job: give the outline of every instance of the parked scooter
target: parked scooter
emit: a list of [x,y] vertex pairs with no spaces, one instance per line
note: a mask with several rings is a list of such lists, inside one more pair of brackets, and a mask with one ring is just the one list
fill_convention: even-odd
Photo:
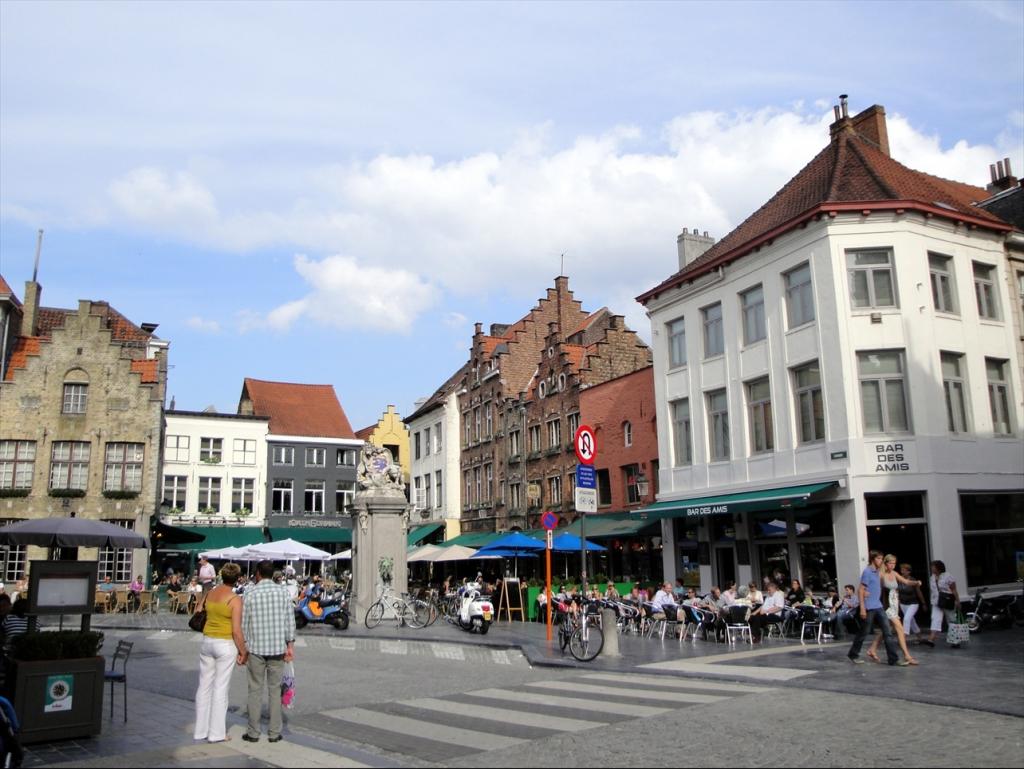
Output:
[[1011,627],[1014,623],[1014,615],[1013,610],[1016,599],[1015,595],[1003,595],[991,597],[982,596],[988,588],[979,588],[975,594],[974,600],[965,609],[965,615],[970,632],[978,632],[985,628],[995,628],[1006,629]]
[[344,630],[348,628],[350,619],[348,603],[349,599],[347,592],[339,588],[329,598],[322,595],[314,597],[308,593],[298,600],[295,611],[295,618],[296,628],[302,628],[311,623],[319,623],[332,624],[337,630]]
[[459,589],[459,607],[456,617],[459,627],[470,632],[476,632],[482,635],[487,633],[493,617],[493,606],[489,597],[481,595],[479,583],[471,582]]

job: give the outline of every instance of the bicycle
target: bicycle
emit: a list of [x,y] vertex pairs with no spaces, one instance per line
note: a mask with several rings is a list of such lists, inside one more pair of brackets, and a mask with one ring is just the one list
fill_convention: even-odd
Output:
[[389,584],[382,588],[380,596],[368,609],[364,618],[364,623],[369,630],[383,622],[390,609],[392,617],[398,626],[407,625],[412,628],[419,629],[425,626],[429,618],[430,610],[426,602],[414,599],[409,599],[395,592]]
[[[604,639],[603,631],[599,625],[599,616],[592,617],[588,610],[599,602],[574,597],[568,602],[559,602],[558,609],[560,614],[559,625],[559,643],[562,653],[567,648],[575,659],[582,662],[592,661],[602,651]],[[572,605],[576,605],[576,611],[572,611]]]

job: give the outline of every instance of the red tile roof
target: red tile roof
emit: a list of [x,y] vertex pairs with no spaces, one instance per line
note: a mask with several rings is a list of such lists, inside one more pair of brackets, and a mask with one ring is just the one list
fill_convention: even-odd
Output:
[[984,189],[934,176],[908,168],[890,157],[869,140],[850,130],[841,130],[832,141],[775,195],[737,227],[689,265],[636,299],[644,304],[662,292],[690,281],[746,254],[818,215],[849,211],[894,210],[917,210],[927,214],[1003,231],[1011,229],[997,217],[974,204],[989,197]]
[[141,360],[133,360],[131,364],[131,371],[141,374],[141,383],[145,384],[154,383],[158,383],[158,361],[155,359],[143,359]]
[[0,295],[9,294],[12,302],[18,307],[22,306],[21,302],[2,275],[0,275]]
[[355,437],[362,440],[367,441],[369,440],[373,433],[377,429],[378,425],[376,423],[372,425],[362,429],[356,432]]
[[40,353],[40,344],[42,340],[40,337],[33,337],[19,336],[15,340],[11,355],[5,373],[5,381],[12,381],[15,370],[27,367],[29,356],[38,356]]
[[241,399],[250,398],[255,415],[270,417],[270,433],[281,435],[350,438],[356,437],[331,385],[319,385],[276,382],[245,378]]

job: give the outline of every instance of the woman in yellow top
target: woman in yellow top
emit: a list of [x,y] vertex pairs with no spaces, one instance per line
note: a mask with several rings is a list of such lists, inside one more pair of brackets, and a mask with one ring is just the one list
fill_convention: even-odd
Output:
[[223,565],[220,574],[222,583],[208,592],[200,609],[206,609],[207,616],[199,660],[199,681],[196,697],[196,716],[194,739],[215,742],[226,741],[226,718],[230,680],[233,665],[246,665],[247,653],[241,624],[242,616],[242,599],[234,593],[234,587],[241,573],[240,567],[235,562]]

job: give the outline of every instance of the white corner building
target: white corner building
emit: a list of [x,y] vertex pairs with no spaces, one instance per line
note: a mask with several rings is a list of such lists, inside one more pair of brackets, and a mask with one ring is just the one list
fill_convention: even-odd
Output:
[[892,552],[924,578],[931,559],[942,559],[961,587],[1013,586],[1024,563],[1024,460],[1021,363],[1011,319],[1006,243],[1014,228],[975,204],[989,196],[985,190],[911,170],[889,156],[884,108],[876,105],[850,118],[844,98],[831,129],[831,142],[775,196],[719,242],[685,229],[679,240],[679,271],[638,298],[651,317],[660,461],[658,501],[643,512],[663,519],[665,579],[686,576],[705,590],[728,581],[799,580],[817,593],[828,584],[856,583],[870,549]]

